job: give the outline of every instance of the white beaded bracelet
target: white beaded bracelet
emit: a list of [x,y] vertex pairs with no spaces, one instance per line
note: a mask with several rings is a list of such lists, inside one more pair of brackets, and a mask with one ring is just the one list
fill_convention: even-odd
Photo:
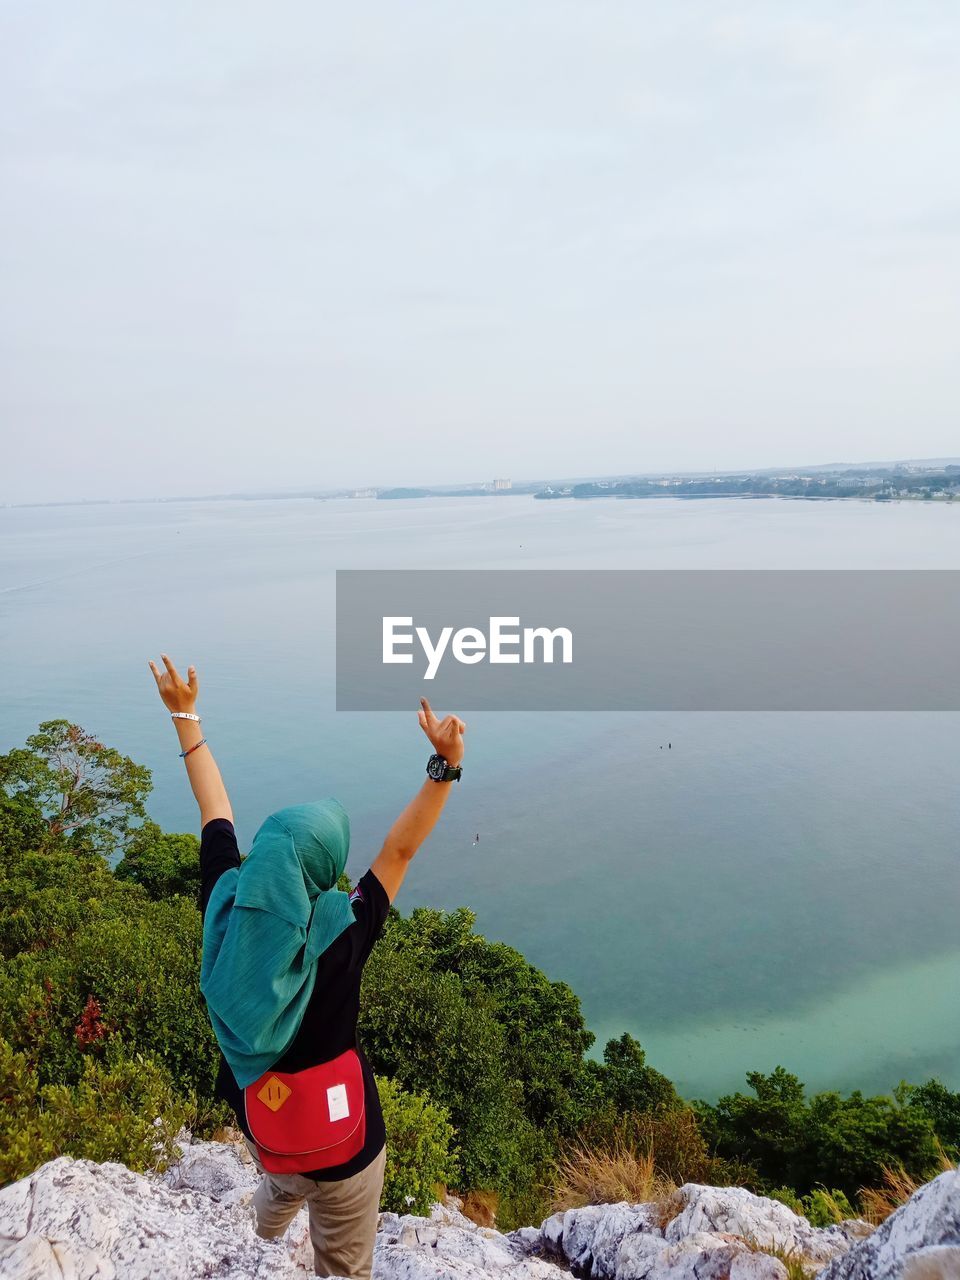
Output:
[[201,718],[199,715],[185,712],[175,712],[171,713],[171,718],[180,719],[197,722],[200,722]]

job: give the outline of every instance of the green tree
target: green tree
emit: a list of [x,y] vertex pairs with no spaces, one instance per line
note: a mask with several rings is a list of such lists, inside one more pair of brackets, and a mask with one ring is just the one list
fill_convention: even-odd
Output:
[[505,1065],[509,1075],[519,1083],[522,1110],[533,1125],[550,1133],[572,1133],[581,1118],[584,1083],[584,1055],[595,1039],[586,1026],[578,997],[566,983],[552,982],[513,947],[489,940],[474,931],[475,917],[466,907],[448,912],[417,909],[406,922],[398,919],[393,926],[399,943],[413,950],[433,971],[455,975],[463,991],[496,1022],[504,1037]]
[[617,1039],[610,1039],[604,1047],[602,1064],[590,1064],[595,1084],[597,1109],[608,1109],[620,1116],[633,1112],[646,1113],[679,1108],[683,1104],[670,1080],[647,1064],[645,1052],[637,1040],[626,1033]]
[[758,1171],[764,1188],[787,1186],[807,1195],[819,1185],[837,1189],[854,1198],[863,1186],[880,1183],[884,1168],[901,1166],[912,1175],[924,1179],[936,1171],[937,1147],[932,1122],[919,1108],[906,1107],[891,1097],[865,1097],[859,1090],[846,1097],[834,1092],[820,1093],[807,1100],[802,1082],[779,1066],[771,1074],[751,1073],[746,1077],[754,1095],[736,1094],[721,1098],[714,1108],[698,1103],[705,1131],[720,1156],[744,1161]]
[[919,1086],[912,1086],[903,1081],[895,1092],[898,1101],[904,1105],[917,1110],[926,1115],[932,1124],[939,1141],[953,1158],[960,1158],[960,1092],[952,1092],[938,1080],[934,1078]]
[[0,851],[19,852],[39,847],[47,830],[43,815],[29,797],[21,792],[6,794],[0,782]]
[[521,1108],[522,1090],[508,1072],[506,1039],[494,1016],[463,984],[456,974],[435,970],[428,957],[406,944],[404,922],[397,920],[373,952],[365,967],[360,1022],[361,1038],[375,1070],[416,1093],[428,1094],[447,1109],[457,1132],[465,1187],[492,1189],[504,1194],[517,1190],[532,1174],[537,1137]]
[[151,788],[151,772],[66,720],[53,720],[42,723],[37,732],[28,738],[25,746],[0,757],[0,787],[8,799],[28,804],[45,822],[44,845],[68,842],[73,847],[109,856],[123,847],[130,833],[132,820],[145,818],[144,802]]
[[817,1182],[838,1188],[853,1197],[864,1187],[881,1183],[885,1167],[901,1167],[920,1179],[925,1179],[937,1171],[938,1157],[936,1139],[930,1119],[919,1110],[901,1106],[891,1097],[866,1097],[858,1090],[845,1097],[832,1092],[815,1095],[810,1101],[809,1111],[811,1135],[806,1146],[804,1191]]
[[141,885],[152,899],[158,900],[178,895],[199,899],[200,888],[199,839],[191,833],[164,833],[156,823],[148,820],[130,835],[124,856],[113,872],[119,879],[131,881]]

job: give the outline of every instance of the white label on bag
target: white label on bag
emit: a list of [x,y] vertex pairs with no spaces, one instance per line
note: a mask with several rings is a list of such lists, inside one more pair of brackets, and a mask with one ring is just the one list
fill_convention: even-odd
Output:
[[327,1088],[327,1095],[329,1118],[331,1122],[346,1118],[350,1113],[345,1083]]

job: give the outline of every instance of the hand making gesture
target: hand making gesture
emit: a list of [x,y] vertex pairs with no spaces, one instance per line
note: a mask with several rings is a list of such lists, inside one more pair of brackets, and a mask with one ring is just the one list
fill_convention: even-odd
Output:
[[422,696],[418,719],[421,727],[431,743],[436,753],[445,758],[449,765],[456,767],[461,764],[464,752],[463,734],[467,731],[465,723],[455,715],[448,715],[442,720],[438,719],[426,698]]
[[163,674],[151,659],[149,665],[155,679],[160,696],[168,710],[172,712],[194,712],[199,689],[196,668],[191,665],[188,669],[185,683],[167,654],[160,654],[166,670]]
[[149,665],[162,701],[171,714],[182,749],[179,754],[186,766],[189,780],[201,812],[201,828],[214,818],[225,818],[232,821],[232,810],[222,778],[204,734],[196,708],[199,686],[196,668],[191,665],[187,671],[187,681],[183,680],[168,654],[161,654],[164,672],[150,659]]

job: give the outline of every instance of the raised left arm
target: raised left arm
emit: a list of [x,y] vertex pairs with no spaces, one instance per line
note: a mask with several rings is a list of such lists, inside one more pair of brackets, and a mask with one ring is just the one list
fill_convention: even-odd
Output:
[[[451,793],[452,783],[427,779],[393,824],[371,869],[380,881],[391,903],[396,897],[412,860],[433,829]],[[441,721],[433,712],[426,698],[422,698],[418,718],[419,723],[437,753],[453,767],[461,765],[464,751],[463,736],[466,724],[456,715],[448,715]]]

